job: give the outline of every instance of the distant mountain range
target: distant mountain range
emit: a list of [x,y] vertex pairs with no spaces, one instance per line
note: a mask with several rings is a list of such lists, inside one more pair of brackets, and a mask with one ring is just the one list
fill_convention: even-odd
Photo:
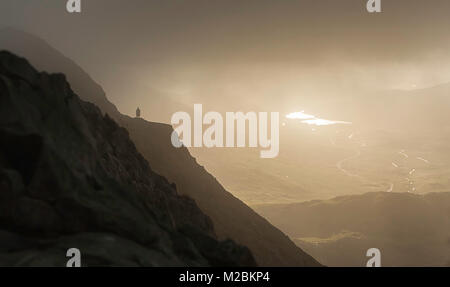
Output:
[[366,252],[369,248],[377,248],[381,250],[382,266],[450,266],[450,192],[431,193],[424,195],[405,193],[373,192],[360,195],[343,196],[328,200],[299,203],[294,204],[264,205],[255,207],[257,211],[290,236],[303,249],[327,266],[365,266],[367,261]]
[[[202,211],[211,219],[218,238],[222,240],[229,238],[249,248],[259,266],[321,266],[318,262],[295,245],[289,238],[246,205],[223,188],[218,181],[201,166],[196,161],[185,148],[177,149],[173,148],[170,141],[172,126],[151,122],[122,115],[112,103],[108,101],[102,88],[85,72],[71,60],[65,57],[42,40],[29,34],[11,29],[0,30],[0,49],[5,49],[27,58],[39,71],[60,72],[65,74],[72,89],[81,99],[93,103],[121,126],[127,129],[131,138],[138,150],[149,163],[153,170],[175,184],[178,192],[193,198]],[[251,260],[243,255],[244,261],[251,265]]]

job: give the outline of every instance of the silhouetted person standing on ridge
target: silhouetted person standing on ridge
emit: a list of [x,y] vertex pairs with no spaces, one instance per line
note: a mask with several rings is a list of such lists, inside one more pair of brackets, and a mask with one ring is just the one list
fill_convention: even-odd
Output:
[[136,118],[140,118],[141,114],[141,112],[139,108],[139,106],[136,111]]

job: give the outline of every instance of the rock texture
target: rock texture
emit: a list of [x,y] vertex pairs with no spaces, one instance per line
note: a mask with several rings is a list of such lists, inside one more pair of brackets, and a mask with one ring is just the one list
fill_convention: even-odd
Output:
[[219,182],[201,166],[196,161],[185,148],[177,149],[173,147],[170,141],[170,135],[173,129],[170,125],[150,122],[140,119],[136,119],[120,114],[114,105],[106,98],[105,93],[97,83],[73,61],[67,58],[40,39],[26,33],[10,29],[0,30],[0,49],[6,49],[25,57],[40,70],[52,72],[63,72],[67,77],[73,89],[83,100],[94,103],[101,109],[129,131],[131,138],[139,151],[147,160],[155,171],[164,176],[171,182],[176,184],[178,192],[194,199],[202,211],[212,219],[216,233],[221,240],[229,238],[249,248],[257,261],[258,265],[265,266],[321,266],[318,262],[299,248],[283,233],[241,201],[225,190]]
[[256,264],[249,250],[230,241],[219,242],[216,237],[211,220],[203,214],[192,199],[178,195],[174,185],[153,171],[131,141],[126,130],[92,104],[82,101],[72,91],[63,74],[39,73],[25,60],[3,51],[0,55],[0,266],[66,266],[66,251],[70,248],[79,248],[82,254],[83,265],[133,266],[252,266]]

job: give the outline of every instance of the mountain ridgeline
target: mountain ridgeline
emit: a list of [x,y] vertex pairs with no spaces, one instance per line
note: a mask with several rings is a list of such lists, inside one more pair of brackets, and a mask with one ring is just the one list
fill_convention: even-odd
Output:
[[250,250],[229,240],[219,242],[216,237],[211,220],[203,214],[192,199],[178,195],[174,185],[153,171],[129,138],[128,132],[107,115],[103,115],[95,105],[82,101],[72,91],[63,74],[39,73],[24,59],[3,51],[0,58],[0,266],[65,266],[67,249],[77,248],[82,252],[83,266],[256,266]]
[[[255,259],[257,264],[261,266],[321,266],[318,262],[299,248],[284,234],[242,202],[224,189],[218,181],[201,166],[195,160],[186,148],[175,149],[171,144],[170,135],[173,130],[170,125],[155,123],[122,115],[113,104],[108,101],[102,88],[91,79],[89,75],[73,62],[51,47],[42,40],[31,35],[11,29],[0,31],[0,49],[5,49],[25,57],[39,70],[43,71],[64,73],[74,92],[83,100],[94,103],[107,115],[106,121],[112,122],[116,121],[118,125],[126,129],[140,154],[146,159],[155,172],[165,177],[171,184],[167,183],[161,178],[165,185],[171,187],[171,192],[176,190],[171,185],[176,185],[176,189],[181,194],[192,198],[203,212],[210,218],[216,235],[219,240],[225,240],[230,239],[249,248]],[[243,249],[227,241],[230,247],[228,250],[239,259],[236,264],[252,264],[251,256]],[[199,224],[205,229],[210,228],[209,235],[213,236],[212,227],[205,218],[205,223]],[[204,219],[202,214],[193,213],[186,218]],[[184,217],[172,219],[176,222]],[[89,180],[95,181],[95,177],[91,176]],[[80,158],[86,158],[84,154],[80,154]],[[220,246],[224,244],[211,241]],[[204,264],[212,260],[205,259]],[[206,248],[213,247],[210,243]],[[167,204],[163,200],[160,204]]]

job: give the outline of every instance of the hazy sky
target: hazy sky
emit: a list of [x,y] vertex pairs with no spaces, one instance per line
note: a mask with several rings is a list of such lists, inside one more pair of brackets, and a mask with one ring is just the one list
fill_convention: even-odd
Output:
[[149,117],[151,99],[157,95],[190,104],[196,102],[204,103],[214,110],[258,109],[288,111],[320,106],[324,102],[330,103],[348,95],[353,95],[376,89],[410,89],[450,82],[450,0],[382,0],[383,14],[369,14],[365,8],[367,0],[220,0],[157,0],[82,0],[82,14],[68,14],[65,10],[65,0],[2,0],[0,4],[0,26],[12,26],[39,36],[79,64],[103,86],[109,98],[125,113],[133,113],[136,106],[140,105],[145,116]]

